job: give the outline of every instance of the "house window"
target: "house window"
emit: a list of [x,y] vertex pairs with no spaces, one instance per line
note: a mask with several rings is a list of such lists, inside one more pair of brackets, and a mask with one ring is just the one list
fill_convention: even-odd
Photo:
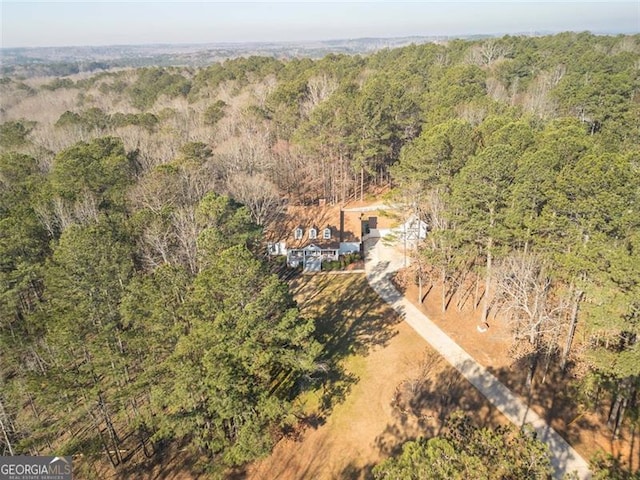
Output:
[[301,227],[300,229],[299,227],[295,229],[294,236],[296,240],[302,239],[303,235],[303,231]]
[[315,228],[311,228],[309,231],[309,239],[316,239],[317,237],[317,230]]
[[331,239],[331,229],[328,227],[323,230],[323,239],[327,240]]

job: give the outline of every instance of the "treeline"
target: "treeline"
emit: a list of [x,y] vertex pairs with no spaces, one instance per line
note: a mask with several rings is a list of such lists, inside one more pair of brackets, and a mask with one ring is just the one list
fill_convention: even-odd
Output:
[[[368,57],[330,55],[320,60],[300,59],[285,61],[261,57],[241,58],[203,68],[149,68],[102,73],[88,77],[25,82],[5,77],[0,86],[6,97],[2,120],[38,122],[30,137],[34,145],[41,146],[49,156],[76,141],[107,134],[122,137],[128,150],[137,150],[151,166],[173,160],[184,142],[199,141],[211,146],[222,163],[233,163],[224,176],[232,184],[236,174],[259,178],[292,201],[306,203],[322,197],[333,203],[362,197],[371,185],[389,183],[388,167],[398,161],[402,148],[426,130],[453,119],[465,121],[475,128],[489,118],[518,119],[541,126],[560,118],[575,118],[606,152],[631,150],[638,140],[637,68],[638,36],[610,37],[568,33],[544,37],[507,37],[472,42],[455,40],[445,45],[429,44],[382,51]],[[46,115],[35,109],[46,104]]]
[[[638,71],[628,67],[638,59],[638,51],[613,49],[595,65],[590,62],[603,51],[579,42],[567,44],[560,64],[547,50],[526,50],[535,40],[510,44],[504,41],[470,50],[484,72],[488,69],[510,92],[510,105],[499,111],[488,107],[485,94],[463,105],[465,115],[438,117],[424,123],[420,135],[402,147],[399,160],[390,167],[400,198],[428,223],[431,229],[416,258],[416,282],[440,285],[442,311],[466,304],[481,305],[479,322],[486,323],[496,318],[508,321],[513,337],[511,352],[515,362],[527,369],[526,384],[530,392],[554,373],[562,372],[580,380],[578,401],[603,414],[614,438],[619,437],[623,423],[633,432],[638,426],[640,375],[640,184],[637,177],[640,172],[640,96]],[[439,95],[448,88],[458,90],[459,86],[452,82],[434,92]],[[514,55],[514,62],[496,60],[496,55]],[[545,102],[553,102],[553,110],[539,110]],[[561,45],[570,37],[560,36],[552,38]],[[544,69],[535,75],[530,62]],[[486,109],[478,118],[478,106],[484,103]],[[543,79],[548,93],[541,93]],[[444,100],[433,104],[442,108]]]
[[[528,365],[529,383],[535,386],[535,374],[557,367],[581,378],[586,401],[605,406],[613,433],[637,420],[639,295],[638,171],[640,136],[640,37],[565,33],[547,37],[515,37],[411,46],[363,56],[329,55],[320,60],[248,57],[200,68],[147,68],[45,80],[3,77],[0,81],[1,212],[0,247],[2,298],[2,411],[5,439],[22,451],[47,449],[46,442],[83,437],[112,451],[122,435],[110,427],[130,414],[140,428],[141,445],[168,436],[194,439],[189,431],[158,423],[161,411],[191,419],[198,426],[216,424],[205,391],[218,381],[206,376],[203,364],[217,358],[214,353],[184,360],[185,342],[209,342],[211,318],[220,318],[220,333],[229,328],[231,305],[206,303],[204,274],[227,282],[228,251],[251,273],[257,235],[251,225],[270,226],[287,203],[342,202],[363,197],[377,185],[394,185],[397,198],[427,221],[432,229],[417,258],[416,281],[442,284],[442,308],[468,303],[482,301],[481,322],[498,314],[512,318],[515,358]],[[288,343],[266,335],[264,373],[252,387],[238,385],[251,399],[251,405],[222,400],[221,440],[207,440],[206,452],[226,452],[268,417],[277,425],[298,379],[310,368],[312,356],[291,354],[311,339],[312,326],[299,319]],[[259,301],[253,310],[267,309],[276,326],[292,318],[290,299],[283,293]],[[244,305],[275,285],[255,263],[256,281],[233,287],[246,293],[228,301]],[[196,396],[178,396],[177,377],[188,378],[188,365],[199,369],[203,387]],[[50,384],[71,385],[74,379],[52,380],[71,368],[79,371],[75,393],[37,397]],[[226,357],[233,368],[253,370],[238,345]],[[169,337],[166,347],[136,345],[157,322],[159,330],[147,340]],[[262,404],[264,390],[277,392],[283,403]],[[177,406],[155,402],[163,393],[184,403]],[[245,406],[246,431],[233,415]],[[57,406],[80,417],[71,424],[60,424],[73,416],[60,414]],[[264,451],[268,445],[250,436],[255,451]],[[270,349],[280,342],[285,366]],[[249,329],[233,328],[234,334],[250,335]]]
[[[526,121],[493,117],[475,127],[461,120],[449,121],[422,132],[421,136],[402,152],[401,160],[391,170],[406,200],[429,223],[431,231],[418,252],[417,281],[440,285],[442,310],[453,307],[450,300],[457,293],[457,307],[479,303],[478,286],[482,284],[480,322],[487,323],[490,315],[508,319],[513,333],[512,355],[528,368],[527,385],[531,386],[539,366],[543,380],[551,367],[565,371],[573,363],[589,371],[583,379],[585,399],[598,406],[609,403],[608,422],[616,436],[625,417],[636,423],[640,382],[638,335],[640,307],[640,194],[638,152],[632,150],[612,152],[602,148],[579,120],[561,119],[539,126]],[[580,331],[580,354],[572,350],[575,332]]]
[[282,430],[296,420],[293,401],[307,383],[320,350],[314,338],[314,321],[301,318],[288,289],[255,254],[261,230],[251,221],[248,210],[200,181],[208,152],[200,145],[187,145],[179,158],[141,177],[135,153],[126,152],[120,139],[103,137],[73,145],[55,155],[50,171],[44,173],[34,158],[15,152],[0,155],[0,286],[0,442],[2,454],[80,454],[87,458],[107,459],[121,471],[132,456],[152,455],[165,444],[187,445],[198,456],[205,458],[210,472],[245,463],[268,452]]
[[52,61],[48,62],[44,60],[36,58],[29,58],[22,56],[19,52],[14,49],[5,49],[3,55],[6,60],[0,68],[1,75],[22,76],[67,76],[77,74],[81,72],[93,72],[101,70],[105,70],[117,66],[107,62],[87,61],[76,62],[62,61]]

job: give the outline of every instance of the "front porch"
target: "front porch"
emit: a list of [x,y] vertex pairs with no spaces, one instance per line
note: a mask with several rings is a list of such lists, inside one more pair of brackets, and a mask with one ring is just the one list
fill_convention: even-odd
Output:
[[320,271],[322,262],[329,261],[335,261],[339,259],[339,249],[329,248],[324,249],[312,244],[304,248],[300,249],[291,249],[287,251],[287,263],[290,267],[294,267],[302,266],[303,270],[307,272]]

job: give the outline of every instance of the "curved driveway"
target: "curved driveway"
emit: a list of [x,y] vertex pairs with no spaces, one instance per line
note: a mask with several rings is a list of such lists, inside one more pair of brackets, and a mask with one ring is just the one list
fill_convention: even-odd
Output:
[[494,376],[458,345],[425,315],[401,294],[395,288],[391,280],[392,274],[403,266],[405,256],[391,245],[386,245],[378,239],[370,239],[365,241],[366,254],[365,269],[368,281],[374,290],[402,316],[406,322],[436,350],[493,404],[501,412],[512,422],[518,426],[528,423],[537,431],[538,437],[549,446],[556,478],[561,478],[567,473],[575,471],[580,479],[590,479],[591,475],[587,462],[552,428]]

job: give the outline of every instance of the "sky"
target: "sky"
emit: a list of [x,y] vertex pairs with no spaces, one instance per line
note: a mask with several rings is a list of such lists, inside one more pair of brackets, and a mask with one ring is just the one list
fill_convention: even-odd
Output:
[[506,0],[494,2],[480,1],[321,1],[256,2],[182,1],[58,1],[0,0],[1,44],[2,48],[60,46],[210,43],[237,42],[303,41],[371,37],[431,36],[576,31],[590,31],[594,33],[640,33],[640,1],[542,1]]

